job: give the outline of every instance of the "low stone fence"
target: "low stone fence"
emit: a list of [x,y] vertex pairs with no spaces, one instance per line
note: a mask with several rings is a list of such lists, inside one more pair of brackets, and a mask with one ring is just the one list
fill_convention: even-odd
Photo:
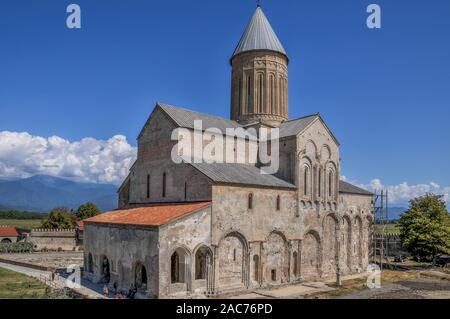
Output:
[[72,251],[77,249],[77,245],[76,230],[74,229],[67,230],[53,229],[33,229],[28,239],[29,242],[33,243],[34,250],[39,251],[45,250],[56,251]]

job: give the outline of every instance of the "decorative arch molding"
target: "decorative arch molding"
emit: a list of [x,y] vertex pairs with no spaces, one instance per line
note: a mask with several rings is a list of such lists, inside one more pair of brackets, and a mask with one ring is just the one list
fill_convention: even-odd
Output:
[[306,154],[313,154],[317,159],[318,152],[318,148],[315,142],[311,139],[310,139],[306,141],[305,148]]
[[339,231],[340,229],[340,219],[337,213],[332,212],[332,213],[325,214],[321,221],[322,229],[325,227],[325,222],[328,217],[332,217],[334,219],[336,226],[336,231]]
[[182,244],[179,244],[177,243],[173,245],[170,251],[170,255],[171,255],[178,250],[183,251],[189,256],[193,255],[192,254],[192,252],[186,245]]
[[317,230],[313,229],[308,229],[304,234],[303,239],[304,239],[309,235],[310,235],[314,236],[317,241],[320,244],[318,245],[322,245],[320,234]]
[[249,246],[249,244],[246,238],[246,237],[241,231],[237,230],[229,230],[228,232],[224,233],[220,239],[218,245],[219,246],[222,241],[229,237],[235,237],[239,239],[243,243],[244,247],[248,250]]
[[270,232],[263,243],[263,278],[266,283],[271,284],[278,284],[285,283],[290,281],[290,245],[285,234],[276,229]]
[[[332,155],[331,149],[329,145],[327,144],[323,144],[321,147],[320,151],[320,155],[321,161],[326,162],[331,159]],[[324,153],[324,151],[326,152],[328,153]]]
[[308,199],[312,199],[313,193],[313,184],[314,178],[313,167],[313,163],[311,159],[307,156],[303,156],[300,161],[300,174],[299,172],[300,178],[299,183],[301,187],[299,191],[301,192],[302,196]]
[[211,247],[204,243],[200,243],[196,245],[192,251],[192,255],[195,255],[199,249],[203,248],[207,248],[211,253],[213,253],[213,249]]
[[217,278],[219,286],[224,287],[230,286],[237,287],[249,287],[249,268],[250,264],[249,257],[249,244],[245,236],[239,230],[230,230],[223,235],[218,244],[217,249],[217,253],[215,257],[218,277]]
[[277,229],[273,229],[266,237],[265,239],[266,243],[267,241],[270,237],[270,236],[276,234],[274,235],[278,235],[285,241],[283,242],[287,243],[289,242],[287,238],[282,231],[281,231]]
[[[301,257],[300,270],[301,276],[306,280],[313,280],[318,279],[322,277],[322,268],[323,250],[322,241],[320,235],[318,231],[314,229],[310,229],[305,232],[302,240],[300,245],[301,247],[300,253]],[[314,240],[311,242],[307,242],[311,238]]]

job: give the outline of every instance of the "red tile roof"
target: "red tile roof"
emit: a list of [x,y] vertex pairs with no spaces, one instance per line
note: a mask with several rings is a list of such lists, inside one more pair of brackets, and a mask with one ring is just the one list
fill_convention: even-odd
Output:
[[161,204],[157,204],[148,206],[123,210],[118,210],[101,214],[88,219],[84,220],[85,224],[94,223],[120,224],[125,225],[152,226],[160,226],[166,224],[175,219],[211,205],[211,202],[200,202],[198,203]]
[[0,237],[18,237],[19,235],[15,227],[11,226],[0,226]]

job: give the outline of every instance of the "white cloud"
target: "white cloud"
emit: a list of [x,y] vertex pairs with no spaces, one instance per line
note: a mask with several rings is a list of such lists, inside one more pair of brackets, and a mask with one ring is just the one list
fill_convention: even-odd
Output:
[[23,178],[38,174],[42,174],[70,178],[79,181],[120,184],[128,173],[129,168],[133,163],[136,157],[137,149],[129,144],[125,136],[117,135],[105,141],[92,138],[85,138],[80,141],[72,142],[56,136],[46,138],[37,136],[33,136],[25,132],[21,133],[4,131],[0,133],[0,177],[18,177]]
[[363,184],[353,181],[349,181],[357,186],[376,192],[380,192],[382,190],[388,190],[389,198],[389,202],[392,204],[406,205],[412,199],[416,197],[424,195],[427,193],[432,193],[442,195],[444,196],[444,200],[450,205],[450,186],[442,187],[438,184],[434,182],[431,182],[427,184],[420,184],[410,185],[406,182],[401,183],[397,185],[387,185],[383,183],[380,179],[374,179],[368,184]]

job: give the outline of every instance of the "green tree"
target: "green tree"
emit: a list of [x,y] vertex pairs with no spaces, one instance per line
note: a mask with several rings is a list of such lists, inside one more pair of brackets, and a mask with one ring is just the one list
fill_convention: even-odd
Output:
[[97,215],[100,214],[100,210],[95,204],[91,203],[87,203],[82,205],[77,209],[77,210],[75,214],[78,221],[86,219]]
[[49,229],[73,229],[76,224],[76,218],[74,214],[64,207],[58,207],[51,210],[49,215],[47,219],[42,222],[42,228]]
[[400,238],[402,245],[416,260],[428,260],[433,259],[439,255],[445,253],[450,253],[450,215],[446,208],[442,195],[427,194],[411,200],[409,209],[401,215],[399,222]]

